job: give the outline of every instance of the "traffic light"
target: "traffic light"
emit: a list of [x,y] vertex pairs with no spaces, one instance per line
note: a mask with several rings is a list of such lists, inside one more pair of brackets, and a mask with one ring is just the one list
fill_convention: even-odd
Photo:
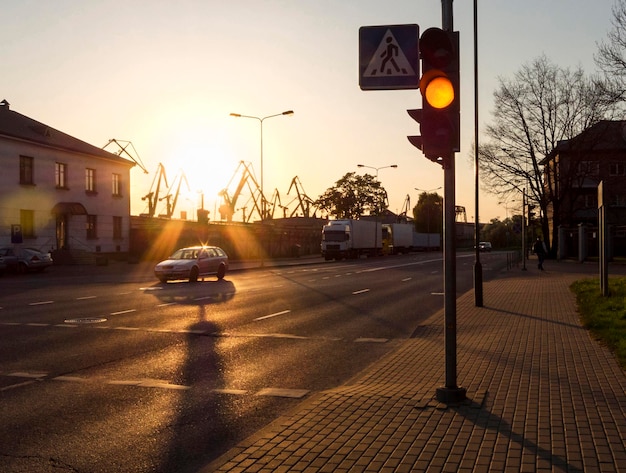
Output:
[[408,140],[415,146],[422,150],[426,157],[447,167],[446,160],[453,157],[453,153],[460,150],[459,46],[459,32],[448,32],[438,28],[429,28],[420,37],[419,46],[422,75],[420,79],[420,90],[422,97],[422,109],[407,110],[410,116],[420,124],[421,136],[408,136]]

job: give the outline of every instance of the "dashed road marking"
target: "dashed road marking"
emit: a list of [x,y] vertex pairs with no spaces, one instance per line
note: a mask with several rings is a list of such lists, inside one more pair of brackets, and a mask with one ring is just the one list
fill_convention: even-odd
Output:
[[52,304],[55,302],[51,300],[48,301],[42,301],[29,303],[29,306],[35,306]]
[[125,310],[111,313],[109,315],[113,316],[118,315],[122,315],[130,313],[136,312],[136,309],[127,309],[129,310]]
[[353,295],[357,295],[369,292],[371,290],[369,289],[364,289],[360,290],[352,292]]
[[282,311],[271,314],[253,319],[254,321],[258,321],[266,319],[271,318],[282,315],[284,315],[291,312],[291,310],[286,310]]

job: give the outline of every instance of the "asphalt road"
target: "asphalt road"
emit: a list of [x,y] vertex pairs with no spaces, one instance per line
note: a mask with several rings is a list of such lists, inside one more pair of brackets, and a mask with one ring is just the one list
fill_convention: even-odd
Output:
[[[48,273],[2,278],[0,288],[0,463],[4,472],[144,472],[195,471],[314,393],[340,385],[395,347],[399,340],[409,338],[422,321],[443,306],[443,264],[439,252],[343,262],[330,262],[232,272],[221,282],[209,277],[201,283],[158,283],[148,271],[137,273],[130,265],[121,275],[111,271],[60,277],[52,270]],[[457,259],[458,293],[472,287],[473,254]],[[504,267],[506,255],[493,253],[483,256],[485,278]]]

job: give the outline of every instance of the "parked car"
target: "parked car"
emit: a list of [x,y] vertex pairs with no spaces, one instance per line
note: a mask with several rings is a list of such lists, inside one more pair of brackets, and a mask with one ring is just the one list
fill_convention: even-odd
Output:
[[33,248],[22,248],[2,247],[0,250],[0,256],[3,260],[8,270],[19,273],[32,272],[41,272],[54,263],[49,253],[45,253]]
[[491,242],[479,242],[479,251],[490,252],[491,252],[492,248],[492,246]]
[[4,274],[7,268],[7,266],[3,257],[1,255],[0,258],[0,275]]
[[154,269],[155,276],[162,282],[166,282],[169,280],[175,280],[186,279],[190,282],[196,282],[199,277],[203,277],[209,275],[216,275],[218,279],[223,279],[228,269],[228,257],[224,250],[215,246],[196,246],[192,247],[182,248],[173,253],[168,259],[157,264]]

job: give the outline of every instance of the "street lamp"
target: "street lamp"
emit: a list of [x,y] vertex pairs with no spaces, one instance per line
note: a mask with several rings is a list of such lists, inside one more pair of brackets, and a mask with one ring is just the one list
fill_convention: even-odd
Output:
[[237,113],[230,113],[230,116],[240,118],[249,118],[254,119],[259,121],[260,125],[260,172],[261,176],[260,180],[261,202],[261,220],[264,221],[266,212],[265,205],[264,187],[263,164],[263,121],[269,118],[285,115],[291,115],[294,113],[293,110],[288,110],[283,112],[263,117],[259,117],[255,116],[245,115]]
[[378,179],[378,174],[379,170],[387,168],[395,168],[399,167],[395,164],[381,167],[375,167],[369,166],[362,164],[357,164],[357,167],[362,168],[367,168],[372,169],[376,171],[376,179]]
[[[379,170],[389,168],[398,168],[397,164],[395,164],[379,167],[375,167],[369,166],[362,164],[357,164],[357,167],[362,168],[367,168],[372,169],[376,171],[376,179],[378,182],[378,174]],[[377,209],[375,219],[375,246],[377,246],[378,226],[378,221],[379,213]],[[381,211],[383,210],[381,207]]]

